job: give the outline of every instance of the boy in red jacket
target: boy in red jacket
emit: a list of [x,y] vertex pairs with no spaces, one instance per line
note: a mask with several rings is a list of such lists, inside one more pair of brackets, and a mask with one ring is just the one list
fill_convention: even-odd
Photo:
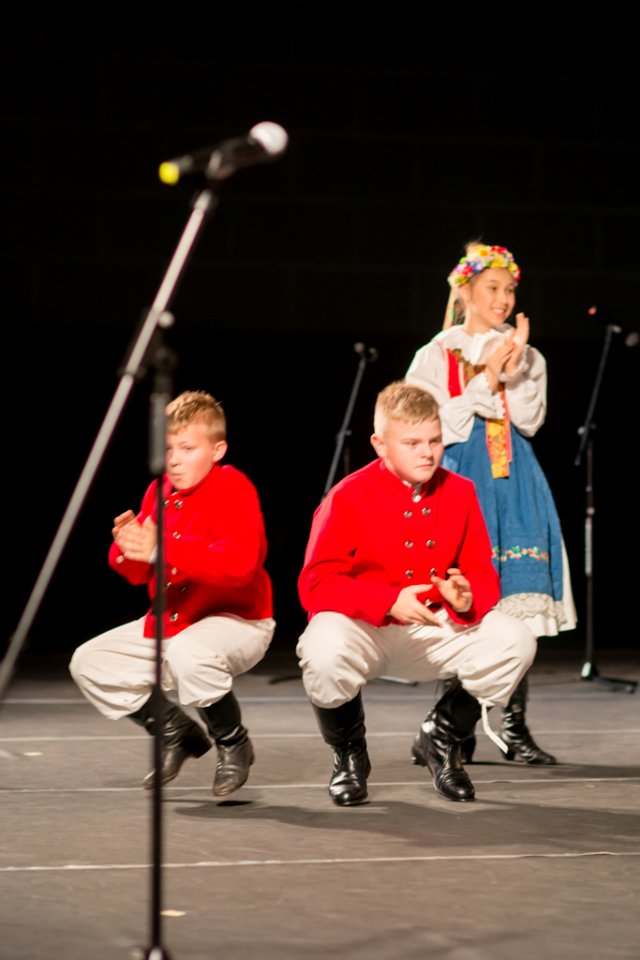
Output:
[[429,392],[404,382],[394,382],[377,396],[371,441],[378,458],[336,484],[316,510],[298,584],[301,603],[310,618],[297,646],[305,690],[313,706],[323,738],[334,750],[334,765],[328,791],[334,803],[345,807],[367,801],[367,778],[371,769],[367,751],[361,688],[370,680],[387,674],[419,682],[457,676],[461,685],[446,691],[425,719],[412,747],[414,762],[429,767],[438,793],[453,801],[470,801],[476,794],[461,761],[460,743],[472,733],[480,715],[496,704],[504,705],[535,657],[536,640],[526,625],[494,609],[501,594],[497,575],[492,563],[490,542],[473,483],[440,467],[443,445],[438,406]]
[[[164,547],[162,689],[174,692],[176,703],[162,697],[163,741],[162,783],[173,781],[188,756],[202,756],[212,745],[203,728],[186,714],[178,704],[194,706],[218,748],[213,794],[227,796],[245,783],[255,756],[232,687],[234,677],[253,668],[264,656],[274,633],[271,580],[264,566],[268,546],[258,494],[250,480],[233,466],[220,464],[227,451],[225,414],[213,396],[201,391],[187,391],[167,405],[166,472],[162,479]],[[156,712],[151,697],[154,682],[157,632],[155,619],[158,481],[148,486],[137,517],[131,509],[115,517],[109,565],[134,585],[147,584],[151,606],[144,617],[115,628],[82,644],[73,654],[69,670],[84,695],[105,716],[113,720],[126,716],[153,733]],[[154,786],[153,770],[142,783],[147,788]]]

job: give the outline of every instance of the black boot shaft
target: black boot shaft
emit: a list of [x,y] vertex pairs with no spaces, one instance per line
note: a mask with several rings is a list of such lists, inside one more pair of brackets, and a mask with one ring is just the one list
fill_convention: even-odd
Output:
[[365,721],[364,710],[361,693],[359,692],[353,699],[335,708],[323,708],[312,705],[316,716],[320,731],[326,743],[335,748],[340,748],[350,743],[364,741],[365,737]]
[[229,691],[218,701],[206,707],[197,708],[198,713],[204,721],[209,732],[217,744],[224,743],[239,742],[243,735],[246,736],[247,732],[242,723],[241,709],[233,691]]
[[365,738],[365,717],[361,694],[359,691],[355,698],[335,708],[323,708],[312,705],[324,741],[333,748],[333,767],[329,785],[329,795],[335,804],[341,806],[353,806],[365,803],[368,797],[367,782],[371,769]]
[[557,763],[556,757],[540,748],[533,738],[526,722],[526,709],[528,697],[528,677],[525,675],[512,694],[507,705],[504,709],[500,735],[509,748],[505,758],[533,765],[553,765]]

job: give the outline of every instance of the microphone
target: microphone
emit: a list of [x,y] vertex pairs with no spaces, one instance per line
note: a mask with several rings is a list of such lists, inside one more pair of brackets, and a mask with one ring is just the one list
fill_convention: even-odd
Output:
[[364,360],[366,355],[367,362],[374,362],[378,357],[378,350],[374,347],[367,347],[363,342],[358,342],[353,345],[354,351],[360,355]]
[[272,160],[284,152],[288,143],[288,133],[277,123],[265,121],[254,125],[246,136],[229,139],[213,146],[202,148],[185,155],[161,163],[158,170],[159,178],[165,184],[174,185],[184,176],[201,173],[209,180],[219,181],[227,178],[239,169]]
[[595,305],[588,309],[588,314],[595,317],[598,322],[603,324],[614,334],[619,335],[624,334],[624,344],[628,347],[633,347],[640,343],[640,332],[633,330],[610,319],[598,316],[598,309]]

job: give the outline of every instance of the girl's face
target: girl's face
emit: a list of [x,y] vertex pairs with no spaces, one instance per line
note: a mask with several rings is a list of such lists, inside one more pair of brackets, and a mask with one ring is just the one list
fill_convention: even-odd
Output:
[[476,276],[467,284],[460,288],[465,305],[465,314],[464,329],[471,334],[484,332],[494,328],[505,322],[513,312],[515,305],[515,285],[512,275],[506,268],[496,267],[486,269]]

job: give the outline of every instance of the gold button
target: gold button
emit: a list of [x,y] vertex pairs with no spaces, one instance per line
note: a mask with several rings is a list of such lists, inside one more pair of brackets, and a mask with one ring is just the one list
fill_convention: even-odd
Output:
[[180,539],[181,535],[178,531],[174,531],[172,535],[174,539]]
[[405,511],[404,512],[404,517],[408,519],[412,517],[412,512],[413,511],[407,510]]
[[406,578],[409,579],[413,576],[414,571],[410,569],[407,569],[405,573]]
[[407,540],[404,545],[405,545],[406,548],[412,548],[414,544],[413,541]]
[[421,513],[425,516],[429,515],[431,512],[431,508],[427,507],[423,507]]
[[434,540],[431,539],[426,542],[426,546],[429,548],[434,548],[435,546],[436,545]]
[[177,621],[178,617],[178,613],[174,612],[172,612],[169,617],[170,621],[173,622]]

